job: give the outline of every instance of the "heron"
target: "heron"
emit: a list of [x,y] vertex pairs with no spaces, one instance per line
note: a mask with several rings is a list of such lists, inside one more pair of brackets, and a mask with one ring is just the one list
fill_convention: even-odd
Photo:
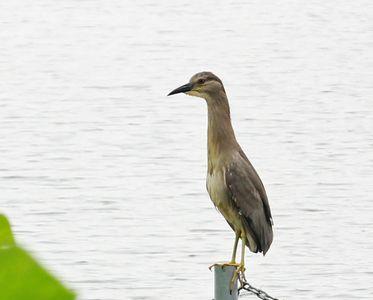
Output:
[[[210,72],[201,72],[192,76],[189,82],[171,91],[168,96],[180,93],[202,98],[206,100],[208,111],[208,132],[207,136],[208,162],[206,185],[209,195],[214,205],[223,216],[235,233],[235,237],[231,259],[222,265],[230,265],[235,267],[235,271],[231,281],[232,285],[236,279],[245,278],[245,246],[252,252],[266,254],[270,247],[273,239],[273,221],[267,195],[262,181],[237,141],[231,122],[229,103],[223,83],[217,76]],[[239,239],[241,239],[242,246],[240,263],[236,263],[236,256]]]

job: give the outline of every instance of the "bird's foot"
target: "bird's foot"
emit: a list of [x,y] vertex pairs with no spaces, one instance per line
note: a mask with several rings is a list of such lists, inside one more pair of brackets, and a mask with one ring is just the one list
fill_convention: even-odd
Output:
[[232,293],[235,283],[238,279],[240,281],[240,285],[243,286],[246,281],[245,274],[245,266],[242,264],[237,264],[236,263],[237,267],[233,274],[232,278],[230,282],[230,293]]
[[245,269],[245,268],[244,264],[240,263],[237,263],[233,261],[229,262],[223,263],[216,263],[210,266],[209,267],[210,270],[215,267],[220,267],[224,269],[224,268],[228,266],[232,266],[235,267],[232,278],[229,285],[230,293],[232,294],[236,281],[239,280],[241,286],[243,286],[246,281],[245,274],[244,275]]
[[210,266],[209,267],[210,272],[212,268],[215,267],[220,267],[224,269],[224,268],[228,266],[232,266],[237,268],[241,265],[237,263],[233,261],[234,262],[230,261],[232,262],[221,263],[217,263],[213,264]]

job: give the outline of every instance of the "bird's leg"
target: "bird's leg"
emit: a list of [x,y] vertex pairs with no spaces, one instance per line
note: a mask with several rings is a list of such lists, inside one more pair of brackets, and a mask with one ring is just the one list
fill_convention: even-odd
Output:
[[238,243],[240,234],[239,232],[236,232],[235,240],[233,250],[232,257],[230,263],[235,264],[237,248]]
[[237,271],[239,272],[241,276],[240,277],[240,281],[242,286],[243,281],[246,281],[245,274],[245,257],[246,241],[246,237],[245,233],[243,237],[242,235],[242,243],[241,258],[241,262],[239,267]]
[[214,266],[220,266],[223,268],[227,266],[232,266],[237,267],[240,265],[236,263],[236,257],[237,247],[240,235],[240,232],[236,232],[235,240],[233,250],[231,261],[226,263],[220,263],[222,264],[216,263],[210,266],[209,267],[210,271]]
[[246,236],[244,232],[241,236],[242,245],[241,256],[241,261],[234,273],[231,280],[230,285],[230,291],[232,291],[236,280],[239,279],[242,286],[244,281],[245,282],[246,280],[244,272],[245,272],[245,262],[244,264],[245,258],[245,252],[246,240]]

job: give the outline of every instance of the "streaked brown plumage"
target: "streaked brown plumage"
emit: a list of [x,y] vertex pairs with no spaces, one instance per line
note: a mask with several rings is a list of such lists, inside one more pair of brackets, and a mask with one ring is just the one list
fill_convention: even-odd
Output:
[[214,204],[222,214],[236,234],[236,239],[230,264],[235,264],[238,236],[243,242],[243,247],[240,267],[242,272],[244,271],[244,244],[253,252],[261,252],[265,255],[272,242],[273,237],[272,226],[272,217],[266,193],[262,181],[244,153],[237,141],[231,124],[229,104],[222,81],[216,76],[210,72],[201,72],[193,76],[188,84],[182,86],[172,91],[169,95],[183,92],[189,95],[200,97],[206,100],[208,108],[208,158],[207,189]]

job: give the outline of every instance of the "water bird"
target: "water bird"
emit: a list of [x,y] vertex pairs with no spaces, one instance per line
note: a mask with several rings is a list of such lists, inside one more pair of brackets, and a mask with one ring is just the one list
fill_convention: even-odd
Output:
[[[208,107],[208,165],[206,185],[210,197],[215,206],[221,213],[235,233],[235,239],[231,259],[223,266],[230,265],[236,268],[231,282],[232,286],[237,278],[244,278],[245,266],[245,245],[254,253],[261,252],[264,256],[269,249],[273,239],[273,232],[272,228],[273,222],[270,207],[264,186],[259,176],[237,141],[231,122],[229,103],[223,83],[217,76],[210,72],[200,72],[191,77],[189,82],[171,91],[168,96],[181,93],[205,99]],[[239,238],[242,242],[241,259],[240,263],[236,263],[236,255]]]

